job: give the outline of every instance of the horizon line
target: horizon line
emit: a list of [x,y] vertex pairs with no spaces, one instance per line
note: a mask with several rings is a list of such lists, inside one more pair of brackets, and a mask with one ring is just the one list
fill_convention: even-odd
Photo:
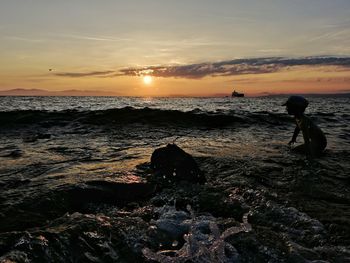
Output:
[[[72,90],[52,91],[41,89],[26,89],[18,88],[16,89],[4,90],[0,90],[0,97],[113,97],[146,98],[220,98],[231,97],[231,93],[225,93],[201,94],[203,95],[195,94],[173,94],[157,96],[158,95],[147,95],[141,96],[121,95],[111,91],[82,90]],[[350,90],[343,90],[345,91],[325,92],[321,93],[319,92],[289,93],[275,93],[265,92],[245,94],[246,97],[258,97],[281,96],[297,95],[312,96],[336,96],[334,95],[343,96],[350,96]],[[23,93],[15,94],[16,91],[23,91]],[[26,94],[26,92],[33,92],[33,94]],[[84,93],[97,93],[89,95]],[[75,93],[81,93],[83,94],[73,94]],[[43,94],[39,94],[42,92]]]

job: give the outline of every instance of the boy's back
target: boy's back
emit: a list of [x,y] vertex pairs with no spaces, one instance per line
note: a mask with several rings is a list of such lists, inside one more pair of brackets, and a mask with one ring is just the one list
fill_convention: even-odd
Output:
[[327,144],[327,140],[323,132],[322,131],[311,119],[304,115],[303,114],[300,118],[296,117],[296,123],[303,134],[305,144],[307,144],[309,141],[311,149],[314,153],[318,153],[322,152],[325,148]]

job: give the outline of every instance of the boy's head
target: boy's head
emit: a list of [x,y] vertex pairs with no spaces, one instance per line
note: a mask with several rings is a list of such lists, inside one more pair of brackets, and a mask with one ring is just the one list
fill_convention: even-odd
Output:
[[289,115],[299,115],[303,113],[304,113],[305,110],[309,103],[304,97],[300,96],[290,96],[288,99],[282,106],[286,106],[287,111]]

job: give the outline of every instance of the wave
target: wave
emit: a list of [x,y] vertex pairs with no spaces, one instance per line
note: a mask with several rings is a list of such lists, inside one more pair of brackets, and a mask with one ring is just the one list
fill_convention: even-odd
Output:
[[51,126],[52,125],[67,124],[71,122],[78,122],[86,124],[105,125],[124,125],[134,123],[149,125],[162,125],[216,127],[220,127],[231,126],[237,124],[265,124],[282,125],[292,121],[292,118],[286,114],[278,113],[272,113],[264,111],[258,112],[247,112],[243,111],[237,112],[233,111],[225,112],[206,112],[196,109],[186,112],[175,110],[166,110],[146,108],[139,109],[131,107],[120,108],[104,110],[88,111],[69,110],[57,111],[27,110],[0,112],[0,126],[6,125],[25,124],[38,124]]

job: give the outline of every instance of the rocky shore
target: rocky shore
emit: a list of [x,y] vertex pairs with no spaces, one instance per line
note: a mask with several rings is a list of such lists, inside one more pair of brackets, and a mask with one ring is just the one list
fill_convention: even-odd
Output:
[[[1,146],[0,157],[0,262],[315,262],[350,262],[350,198],[349,163],[350,151],[343,149],[327,151],[323,157],[309,162],[304,157],[291,154],[284,145],[287,137],[283,116],[277,120],[267,116],[267,122],[254,126],[248,123],[235,126],[236,118],[211,123],[206,127],[204,117],[196,116],[198,127],[189,127],[186,121],[183,126],[160,123],[142,123],[138,120],[129,124],[114,118],[115,123],[89,121],[82,115],[66,118],[58,113],[51,116],[21,123],[17,122],[0,127]],[[271,122],[281,130],[279,137],[272,135]]]

